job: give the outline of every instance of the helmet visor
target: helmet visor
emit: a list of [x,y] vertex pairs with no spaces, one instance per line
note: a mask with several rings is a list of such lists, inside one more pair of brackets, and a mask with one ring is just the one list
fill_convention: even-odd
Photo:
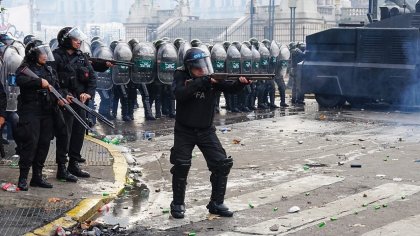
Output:
[[87,39],[87,36],[80,30],[76,27],[72,28],[67,34],[67,37],[81,41],[83,41]]
[[210,75],[214,73],[213,68],[211,61],[209,57],[204,57],[206,58],[203,58],[195,60],[188,62],[187,66],[191,76],[194,77],[201,77]]
[[55,61],[53,54],[50,47],[48,46],[50,45],[42,45],[38,46],[33,49],[38,50],[39,50],[41,56],[42,54],[43,56],[43,54],[47,56],[47,61]]

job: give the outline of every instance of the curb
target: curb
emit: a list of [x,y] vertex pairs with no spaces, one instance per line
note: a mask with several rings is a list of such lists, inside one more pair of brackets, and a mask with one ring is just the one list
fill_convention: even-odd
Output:
[[110,192],[108,196],[95,196],[84,199],[75,207],[67,212],[64,216],[53,221],[28,233],[24,236],[46,236],[55,235],[55,231],[58,226],[69,228],[73,227],[78,223],[83,222],[93,217],[101,207],[115,199],[120,193],[124,191],[125,184],[127,180],[126,176],[128,168],[128,165],[125,158],[121,152],[117,150],[114,146],[103,142],[89,136],[85,136],[85,139],[102,146],[106,148],[114,159],[113,165],[113,169],[115,181],[114,184],[118,186],[116,192]]

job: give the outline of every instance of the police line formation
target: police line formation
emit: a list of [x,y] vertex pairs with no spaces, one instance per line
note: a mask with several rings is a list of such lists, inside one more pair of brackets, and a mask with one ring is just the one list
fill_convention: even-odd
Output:
[[[275,104],[275,82],[280,92],[280,106],[286,107],[284,75],[289,69],[289,80],[294,81],[294,71],[298,62],[304,59],[305,43],[291,43],[287,46],[265,39],[260,42],[255,38],[242,42],[225,42],[212,45],[203,43],[198,38],[189,42],[177,37],[172,43],[168,37],[151,42],[140,42],[134,38],[128,42],[114,41],[108,46],[98,37],[93,37],[89,43],[85,34],[76,27],[64,27],[48,45],[32,35],[27,35],[22,43],[6,34],[0,34],[0,61],[3,91],[2,103],[7,100],[6,114],[8,139],[14,139],[17,145],[16,152],[20,157],[19,164],[20,173],[18,187],[22,190],[28,190],[27,178],[31,167],[33,175],[29,185],[37,187],[52,188],[52,185],[42,178],[42,171],[51,140],[55,136],[57,145],[56,161],[58,165],[56,178],[76,183],[79,178],[90,177],[89,173],[80,168],[79,163],[86,161],[80,154],[83,143],[85,131],[92,128],[88,118],[93,116],[113,128],[111,120],[116,118],[119,102],[121,106],[122,120],[129,121],[134,119],[133,113],[137,102],[137,89],[141,95],[146,120],[154,120],[164,115],[175,118],[175,98],[172,91],[173,76],[176,69],[183,65],[184,54],[191,48],[199,48],[210,56],[214,78],[227,80],[244,75],[249,79],[254,81],[235,94],[224,94],[227,110],[233,112],[249,112],[256,109],[279,108]],[[292,83],[293,87],[292,104],[303,104],[303,95],[300,95],[296,83]],[[96,92],[101,96],[98,113],[93,108],[93,99]],[[219,111],[220,93],[214,110]],[[65,108],[60,110],[56,103]],[[151,108],[155,105],[154,116]]]

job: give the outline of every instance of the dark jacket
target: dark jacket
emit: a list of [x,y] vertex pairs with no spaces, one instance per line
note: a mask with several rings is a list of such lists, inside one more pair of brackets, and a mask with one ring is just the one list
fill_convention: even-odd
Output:
[[57,72],[60,85],[64,93],[72,95],[79,98],[81,93],[86,93],[93,97],[95,93],[97,79],[94,71],[86,56],[79,50],[70,55],[68,53],[65,49],[61,48],[56,48],[53,53],[55,60],[55,68]]
[[[16,83],[20,89],[20,94],[18,97],[18,112],[21,114],[26,112],[40,114],[48,114],[54,111],[57,107],[57,100],[47,89],[43,89],[41,79],[48,80],[49,84],[56,88],[56,90],[60,91],[58,81],[51,68],[49,68],[46,66],[42,66],[32,63],[28,63],[24,62],[16,71]],[[26,66],[40,78],[36,78],[30,77],[20,72]]]
[[238,81],[232,83],[224,81],[219,81],[219,83],[211,84],[209,78],[202,78],[192,79],[186,71],[177,69],[174,74],[173,89],[176,100],[176,122],[184,126],[192,128],[203,129],[211,127],[213,124],[214,113],[216,101],[216,94],[221,91],[228,93],[235,93],[240,91],[246,86]]
[[3,83],[0,82],[0,116],[4,118],[6,118],[7,99],[6,93],[4,88]]

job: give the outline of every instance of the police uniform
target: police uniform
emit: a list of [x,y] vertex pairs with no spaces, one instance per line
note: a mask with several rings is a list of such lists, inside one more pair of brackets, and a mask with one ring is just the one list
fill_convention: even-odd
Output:
[[[50,146],[50,142],[53,137],[53,120],[55,115],[58,111],[57,101],[51,95],[48,89],[42,88],[41,78],[47,80],[50,85],[58,89],[58,83],[51,70],[44,65],[39,65],[35,62],[27,61],[18,68],[16,82],[20,89],[20,94],[18,100],[18,109],[19,121],[14,136],[21,144],[19,165],[20,173],[18,185],[21,190],[28,191],[26,180],[31,166],[32,168],[32,179],[29,185],[46,188],[52,188],[53,186],[44,180],[42,176],[42,171]],[[40,78],[32,78],[20,72],[24,67],[28,67],[32,71]]]
[[[234,214],[223,204],[228,175],[233,164],[232,158],[227,157],[226,153],[217,137],[213,123],[215,103],[219,91],[233,93],[240,91],[245,85],[238,82],[232,83],[221,81],[212,85],[208,77],[192,78],[186,69],[177,69],[174,74],[173,89],[176,100],[176,118],[174,136],[174,145],[171,150],[170,162],[174,165],[171,169],[172,176],[173,200],[171,204],[171,213],[174,218],[184,218],[185,206],[184,201],[187,182],[186,182],[191,163],[193,149],[197,145],[203,154],[211,174],[210,180],[212,185],[212,190],[211,199],[207,207],[211,213],[223,216],[231,216]],[[200,49],[196,48],[192,48],[187,51],[184,61],[184,65],[187,65],[188,60],[196,54],[205,53]],[[211,65],[210,59],[207,64]]]

